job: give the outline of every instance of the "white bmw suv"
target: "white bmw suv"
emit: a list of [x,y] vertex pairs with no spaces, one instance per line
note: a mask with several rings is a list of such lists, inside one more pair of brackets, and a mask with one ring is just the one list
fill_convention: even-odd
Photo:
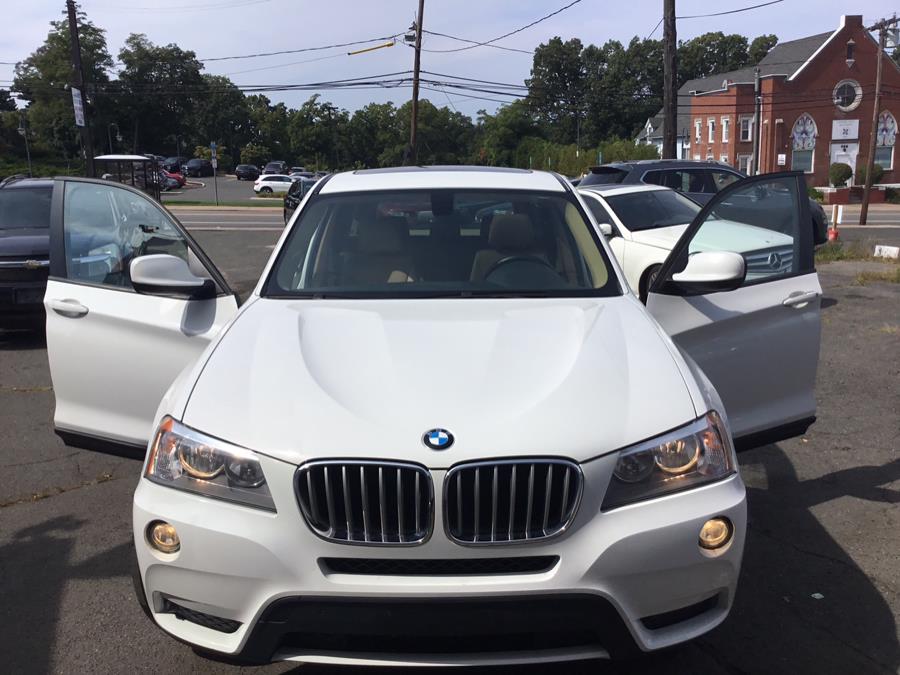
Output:
[[[203,651],[250,663],[284,660],[337,663],[492,664],[615,656],[667,647],[701,635],[725,620],[734,598],[745,539],[747,505],[734,451],[800,434],[814,421],[820,296],[802,174],[751,177],[722,191],[686,229],[649,290],[646,308],[631,292],[581,197],[558,175],[514,169],[436,167],[345,172],[320,181],[295,212],[254,290],[240,308],[224,279],[180,224],[155,201],[126,186],[72,177],[54,181],[50,279],[45,299],[57,432],[68,444],[145,458],[132,509],[139,598],[158,627]],[[770,226],[793,241],[790,273],[746,279],[745,259],[730,248],[730,229],[755,218],[753,206],[776,194],[782,207]]]

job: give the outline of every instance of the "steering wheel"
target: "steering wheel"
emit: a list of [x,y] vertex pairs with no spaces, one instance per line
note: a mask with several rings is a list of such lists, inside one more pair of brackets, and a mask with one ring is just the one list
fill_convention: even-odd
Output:
[[537,264],[550,270],[557,275],[556,269],[546,260],[538,256],[530,255],[512,255],[501,258],[490,266],[484,275],[484,280],[486,280],[501,268],[510,264],[523,262],[528,263]]

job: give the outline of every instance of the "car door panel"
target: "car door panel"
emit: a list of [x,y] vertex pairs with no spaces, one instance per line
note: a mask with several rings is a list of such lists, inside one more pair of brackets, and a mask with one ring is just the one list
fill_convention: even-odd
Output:
[[[45,295],[47,348],[56,402],[54,422],[58,434],[70,445],[121,453],[131,450],[142,454],[151,433],[152,418],[161,399],[175,377],[197,358],[237,311],[237,301],[216,269],[182,227],[154,201],[136,190],[98,180],[57,181],[51,227],[51,274]],[[136,293],[129,282],[129,261],[141,256],[162,253],[182,257],[193,272],[213,279],[219,291],[215,298],[201,300]]]
[[[673,249],[650,293],[646,306],[682,351],[695,361],[715,386],[725,406],[736,443],[747,446],[800,434],[815,418],[814,389],[820,343],[820,284],[813,265],[811,231],[799,225],[809,220],[802,175],[790,173],[748,178],[726,188],[704,208]],[[672,275],[683,269],[690,255],[709,249],[734,251],[743,255],[748,274],[739,287],[723,292],[693,294],[677,287]],[[759,212],[777,215],[768,228],[748,224],[762,222]],[[759,195],[759,188],[768,189],[767,196],[754,202],[747,195]],[[747,233],[758,230],[757,245]]]

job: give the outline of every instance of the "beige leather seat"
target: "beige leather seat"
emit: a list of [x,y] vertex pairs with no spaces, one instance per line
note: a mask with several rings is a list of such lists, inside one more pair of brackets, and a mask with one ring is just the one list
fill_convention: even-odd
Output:
[[489,248],[478,251],[475,256],[470,279],[474,281],[483,281],[485,276],[499,260],[512,256],[531,256],[544,257],[539,249],[536,229],[528,215],[519,213],[512,214],[498,214],[494,216],[491,222],[488,240]]
[[409,234],[405,219],[401,217],[379,217],[374,220],[361,223],[359,227],[357,250],[346,257],[343,270],[343,284],[356,285],[410,282],[414,280],[412,259],[407,246]]

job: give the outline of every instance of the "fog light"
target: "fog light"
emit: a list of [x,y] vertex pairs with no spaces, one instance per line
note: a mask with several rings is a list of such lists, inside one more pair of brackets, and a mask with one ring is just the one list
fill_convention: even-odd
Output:
[[733,529],[731,522],[726,518],[722,517],[718,517],[706,521],[702,527],[699,536],[699,544],[702,548],[711,550],[720,548],[729,542],[731,538]]
[[148,540],[151,546],[161,552],[169,554],[177,552],[180,548],[180,541],[176,529],[171,524],[160,521],[155,521],[148,526]]

